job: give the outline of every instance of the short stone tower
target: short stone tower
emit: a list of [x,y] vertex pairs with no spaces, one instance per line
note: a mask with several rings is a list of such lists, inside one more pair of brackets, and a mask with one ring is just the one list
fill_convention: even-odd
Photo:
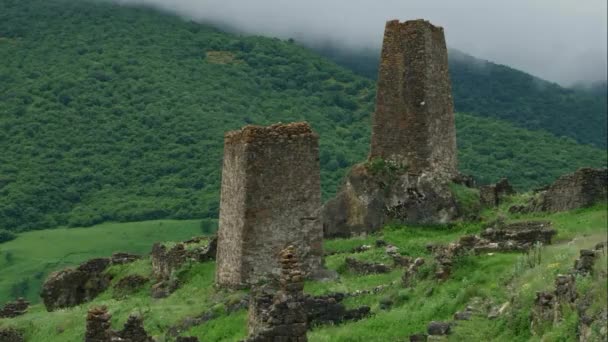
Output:
[[223,286],[238,287],[257,283],[272,274],[279,276],[281,269],[277,256],[284,247],[291,244],[298,246],[298,258],[305,274],[321,269],[323,252],[322,245],[323,236],[322,225],[318,217],[321,206],[320,173],[318,137],[306,122],[267,126],[247,126],[240,130],[226,133],[225,140],[218,239],[216,283]]
[[416,174],[426,171],[439,172],[454,176],[457,172],[457,158],[455,124],[451,86],[448,68],[448,57],[443,28],[435,26],[424,20],[414,20],[400,23],[397,19],[386,23],[377,87],[376,109],[373,119],[370,159],[380,158],[407,166],[409,173]]

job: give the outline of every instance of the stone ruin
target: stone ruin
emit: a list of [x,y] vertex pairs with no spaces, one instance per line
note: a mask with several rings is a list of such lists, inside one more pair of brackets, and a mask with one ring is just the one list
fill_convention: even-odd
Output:
[[455,124],[447,57],[447,51],[443,29],[423,20],[415,20],[402,23],[395,20],[386,24],[378,81],[376,105],[373,121],[370,154],[367,162],[353,167],[339,193],[324,206],[322,217],[325,237],[343,237],[374,232],[390,221],[394,220],[413,223],[446,223],[459,214],[450,186],[452,179],[458,179]]
[[94,258],[83,263],[76,268],[68,268],[50,274],[44,282],[40,295],[46,308],[50,312],[62,308],[69,308],[89,301],[93,299],[108,288],[112,279],[105,271],[110,265],[120,265],[136,261],[142,257],[134,254],[119,252],[113,254],[110,258]]
[[289,246],[280,252],[281,271],[280,284],[280,289],[271,300],[265,295],[256,297],[250,305],[249,314],[249,337],[246,342],[272,342],[276,341],[295,342],[307,342],[307,335],[308,323],[305,308],[305,298],[303,293],[304,283],[304,274],[301,270],[295,247]]
[[321,205],[320,172],[318,138],[307,123],[277,124],[267,127],[247,126],[240,130],[226,133],[222,178],[216,277],[216,283],[221,286],[240,287],[264,281],[270,274],[279,275],[281,268],[276,256],[288,244],[298,245],[298,256],[305,276],[313,276],[323,268],[323,233],[321,223],[318,217]]
[[435,255],[435,259],[437,267],[435,275],[438,279],[445,280],[450,276],[455,258],[468,252],[479,254],[485,252],[525,252],[531,249],[535,244],[540,243],[544,245],[551,244],[551,240],[557,233],[549,221],[527,221],[511,223],[508,224],[499,220],[487,227],[478,235],[466,235],[461,237],[458,242],[454,242],[446,245],[440,245],[436,246],[432,245],[427,246]]
[[188,261],[199,262],[203,262],[216,259],[217,249],[217,239],[215,236],[211,237],[206,237],[198,237],[182,242],[176,244],[170,248],[161,243],[154,243],[151,254],[151,259],[153,275],[155,282],[152,288],[152,296],[155,298],[163,298],[168,296],[176,290],[180,285],[178,279],[172,275]]
[[607,201],[608,191],[608,169],[580,168],[576,172],[564,175],[558,178],[554,183],[547,187],[538,190],[535,198],[525,205],[515,205],[509,208],[510,213],[518,213],[539,212],[543,211],[550,212],[564,211],[592,206],[594,204]]
[[52,273],[47,279],[42,287],[41,296],[45,306],[48,311],[53,311],[57,309],[72,307],[90,301],[109,287],[112,277],[104,272],[111,264],[110,258],[98,258],[89,260],[74,269],[70,268],[60,271]]
[[26,313],[31,303],[23,298],[19,298],[15,301],[6,303],[0,310],[0,318],[12,318],[20,316]]
[[144,328],[142,319],[136,315],[130,315],[122,330],[118,331],[112,329],[111,324],[112,315],[108,311],[106,306],[89,308],[86,319],[86,323],[85,342],[112,342],[116,341],[131,342],[156,342],[153,338],[148,335]]
[[506,178],[501,178],[497,183],[483,186],[479,187],[480,195],[480,201],[482,206],[490,208],[494,207],[498,207],[504,200],[507,196],[515,194],[515,191]]

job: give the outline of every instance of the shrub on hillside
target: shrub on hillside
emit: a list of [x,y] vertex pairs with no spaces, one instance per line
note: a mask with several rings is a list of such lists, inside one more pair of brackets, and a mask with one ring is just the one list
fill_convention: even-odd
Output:
[[14,240],[17,236],[17,235],[9,231],[0,229],[0,243],[8,242],[9,241]]

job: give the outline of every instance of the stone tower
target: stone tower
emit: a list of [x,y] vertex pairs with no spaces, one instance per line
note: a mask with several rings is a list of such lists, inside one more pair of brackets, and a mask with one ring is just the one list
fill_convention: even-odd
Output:
[[285,246],[292,244],[298,246],[298,258],[305,273],[309,274],[321,268],[323,253],[322,244],[323,236],[322,225],[318,217],[321,206],[320,173],[318,138],[307,123],[275,124],[267,127],[247,126],[240,130],[226,133],[223,164],[217,258],[216,283],[221,286],[238,287],[257,283],[272,274],[279,275],[281,271],[278,255]]
[[443,29],[423,20],[414,20],[400,23],[397,19],[386,23],[377,87],[376,109],[373,119],[370,159],[379,157],[408,167],[408,173],[417,174],[428,171],[454,175],[457,171],[457,159],[455,125],[449,73],[447,51]]

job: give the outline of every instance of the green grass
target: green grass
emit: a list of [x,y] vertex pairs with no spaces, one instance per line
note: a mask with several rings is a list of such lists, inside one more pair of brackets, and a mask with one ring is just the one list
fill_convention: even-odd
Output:
[[150,253],[152,243],[166,241],[181,241],[201,234],[200,225],[200,220],[177,221],[170,220],[130,223],[109,223],[87,228],[66,228],[28,232],[19,234],[17,239],[0,245],[0,268],[2,275],[0,279],[0,304],[18,296],[23,296],[34,302],[39,301],[38,292],[43,281],[49,273],[69,266],[73,266],[92,258],[110,256],[113,252],[122,251],[141,254]]
[[[573,339],[578,318],[574,310],[564,311],[564,320],[550,329],[542,329],[534,336],[530,330],[530,312],[535,292],[553,289],[555,275],[569,271],[581,248],[588,248],[606,239],[607,205],[599,205],[590,208],[561,213],[523,216],[505,214],[502,207],[493,213],[485,212],[486,220],[503,213],[509,221],[527,218],[551,220],[560,233],[555,244],[541,248],[541,261],[533,267],[529,266],[523,253],[489,253],[463,256],[457,260],[451,277],[446,282],[439,282],[433,278],[432,256],[425,247],[430,243],[448,243],[465,234],[478,233],[484,224],[463,222],[446,226],[388,226],[374,236],[329,240],[324,243],[327,250],[338,253],[326,257],[326,265],[340,274],[339,280],[324,282],[308,281],[304,291],[315,295],[339,291],[369,290],[381,285],[386,286],[382,292],[345,299],[346,307],[371,306],[372,316],[363,320],[335,326],[318,326],[308,333],[309,341],[405,341],[409,335],[424,331],[430,320],[451,320],[454,313],[471,304],[485,310],[510,302],[510,307],[504,315],[494,320],[487,319],[485,314],[474,315],[472,321],[460,321],[449,339],[455,341],[568,341]],[[0,320],[0,326],[9,325],[26,330],[26,338],[32,341],[80,341],[84,333],[86,309],[96,305],[107,305],[113,315],[113,327],[119,329],[130,313],[137,312],[144,316],[146,330],[161,341],[172,341],[164,337],[169,328],[186,318],[209,312],[215,313],[214,319],[183,332],[183,336],[197,336],[205,341],[238,341],[246,336],[247,314],[244,309],[230,315],[226,311],[226,303],[236,301],[246,295],[244,291],[228,292],[214,288],[215,262],[185,265],[178,275],[184,286],[167,298],[156,300],[149,296],[149,285],[122,300],[115,300],[111,288],[90,303],[48,314],[40,304],[34,305],[27,315],[12,320]],[[343,260],[348,256],[368,261],[391,263],[383,248],[373,246],[377,238],[399,247],[401,254],[424,258],[427,262],[410,289],[402,287],[400,280],[403,271],[398,269],[386,274],[360,276],[346,271]],[[597,263],[598,270],[593,277],[576,279],[580,293],[592,296],[594,302],[590,310],[597,313],[606,307],[606,280],[601,271],[607,262],[604,255]],[[130,274],[150,275],[151,270],[148,258],[131,264],[113,267],[109,270],[114,276],[113,283]],[[350,249],[363,244],[373,245],[372,249],[362,253],[350,253]],[[391,310],[381,310],[379,303],[387,298],[394,302]],[[512,201],[522,201],[517,196]]]

